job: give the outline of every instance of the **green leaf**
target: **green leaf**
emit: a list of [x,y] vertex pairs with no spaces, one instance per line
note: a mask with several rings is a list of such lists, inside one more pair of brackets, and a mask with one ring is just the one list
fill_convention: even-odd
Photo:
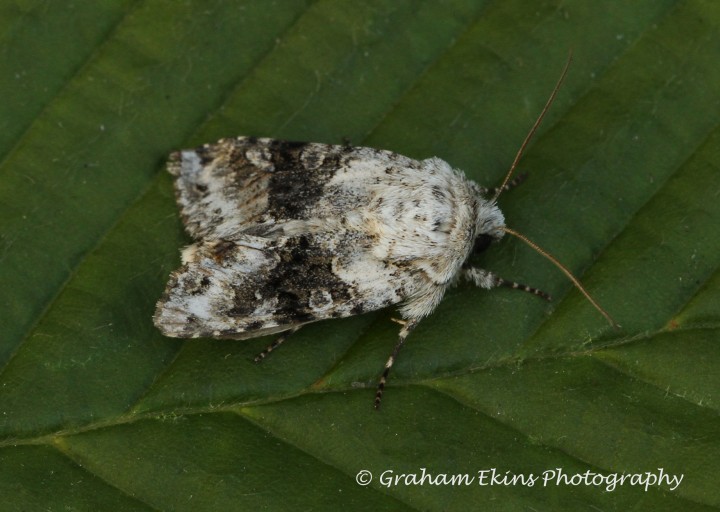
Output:
[[[340,505],[354,510],[719,510],[720,412],[720,173],[720,4],[703,0],[618,2],[550,1],[254,1],[48,2],[21,0],[0,5],[0,154],[0,478],[1,510],[337,510]],[[508,289],[486,291],[460,284],[412,335],[394,367],[381,412],[371,410],[376,380],[398,334],[391,310],[306,326],[261,366],[250,361],[269,341],[170,340],[152,326],[154,306],[186,242],[163,161],[171,150],[240,134],[380,147],[420,159],[438,155],[483,185],[498,184],[547,98],[571,49],[574,59],[566,83],[522,161],[529,181],[499,199],[508,225],[530,237],[568,266],[623,328],[614,331],[557,269],[517,240],[504,239],[477,262],[504,277],[537,286],[556,297],[552,304]],[[665,473],[684,477],[678,486],[554,484],[478,485],[479,470],[525,476],[559,468],[568,475]],[[405,478],[387,483],[391,474],[467,474],[473,485],[418,485]],[[372,471],[373,481],[365,487],[355,482],[360,470]]]

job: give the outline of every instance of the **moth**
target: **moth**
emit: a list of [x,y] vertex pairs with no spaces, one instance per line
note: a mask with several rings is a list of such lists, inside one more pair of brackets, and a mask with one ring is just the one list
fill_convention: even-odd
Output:
[[303,325],[325,319],[345,317],[396,305],[401,319],[399,337],[379,379],[373,406],[379,407],[390,369],[410,332],[436,308],[448,288],[464,278],[485,290],[505,285],[549,299],[548,295],[537,289],[501,278],[490,271],[472,266],[468,259],[508,233],[520,237],[559,266],[608,320],[613,321],[565,268],[529,240],[506,226],[497,198],[519,180],[509,181],[524,149],[553,100],[567,70],[567,64],[551,96],[521,147],[502,185],[494,190],[482,187],[438,157],[419,161],[392,152],[369,148],[246,137],[232,138],[171,154],[167,168],[175,178],[176,196],[185,229],[196,242],[182,250],[182,266],[172,274],[154,315],[154,323],[166,336],[185,338],[203,337],[245,339],[274,334],[281,335],[255,359],[261,360]]

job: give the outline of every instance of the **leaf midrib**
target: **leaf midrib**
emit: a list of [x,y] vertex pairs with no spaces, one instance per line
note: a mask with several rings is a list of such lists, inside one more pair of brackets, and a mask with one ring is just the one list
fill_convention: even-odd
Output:
[[[226,402],[221,405],[209,405],[178,407],[169,409],[125,413],[112,418],[90,423],[77,427],[31,437],[8,438],[0,442],[0,448],[11,446],[32,445],[52,445],[60,438],[65,438],[93,431],[125,425],[147,420],[160,420],[178,416],[234,412],[253,407],[280,403],[314,394],[365,392],[370,388],[365,387],[347,386],[328,388],[317,388],[311,385],[292,393],[254,400]],[[640,336],[636,336],[608,344],[598,345],[589,350],[536,355],[525,359],[520,363],[525,364],[543,361],[557,361],[568,360],[580,357],[590,357],[620,374],[631,377],[665,393],[667,390],[653,382],[610,363],[594,355],[606,350],[641,342],[660,334],[705,331],[720,331],[720,324],[712,326],[681,328],[672,330],[664,329]],[[400,384],[393,382],[390,387],[406,387],[419,386],[454,396],[433,383],[479,372],[511,367],[516,367],[520,361],[512,357],[495,360],[492,364],[439,373],[430,377],[419,379],[406,379]],[[691,400],[686,396],[672,394],[677,398],[699,408],[711,411],[715,409]]]

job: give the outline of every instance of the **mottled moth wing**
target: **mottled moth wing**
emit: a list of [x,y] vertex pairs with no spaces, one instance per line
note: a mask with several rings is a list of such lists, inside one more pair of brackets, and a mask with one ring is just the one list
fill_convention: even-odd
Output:
[[210,336],[243,339],[279,332],[317,320],[349,316],[402,302],[426,279],[420,272],[408,273],[390,256],[404,248],[403,239],[416,233],[394,233],[393,228],[406,231],[402,211],[386,199],[392,184],[403,189],[402,202],[416,185],[419,189],[422,163],[384,150],[241,137],[174,153],[167,167],[176,178],[177,199],[188,233],[200,241],[183,251],[183,266],[172,275],[164,295],[158,304],[155,322],[166,335],[180,337]]
[[311,322],[328,318],[344,317],[381,308],[400,301],[412,285],[410,280],[401,278],[388,287],[391,268],[363,257],[364,248],[370,241],[353,232],[336,232],[332,234],[308,234],[272,239],[241,234],[232,240],[218,240],[202,242],[186,248],[183,254],[184,265],[172,274],[164,295],[158,304],[155,322],[166,335],[176,337],[208,337],[242,339],[279,332]]
[[199,242],[183,251],[183,267],[174,273],[156,311],[155,324],[167,335],[185,337],[204,336],[246,338],[283,331],[316,320],[353,315],[403,302],[400,313],[405,317],[421,317],[430,313],[455,275],[472,245],[478,189],[439,158],[417,161],[392,152],[367,148],[239,137],[172,154],[168,167],[176,179],[177,198],[186,228]]
[[350,209],[368,205],[367,186],[353,187],[353,180],[372,181],[375,173],[363,171],[353,173],[352,179],[341,184],[342,190],[326,190],[326,186],[339,171],[356,167],[383,169],[390,164],[405,165],[412,161],[418,167],[419,163],[388,151],[333,145],[240,137],[173,153],[168,161],[168,171],[176,177],[175,184],[177,199],[185,227],[194,239],[223,238],[242,232],[265,236],[272,232],[278,233],[278,225],[288,221],[315,218],[334,218]]

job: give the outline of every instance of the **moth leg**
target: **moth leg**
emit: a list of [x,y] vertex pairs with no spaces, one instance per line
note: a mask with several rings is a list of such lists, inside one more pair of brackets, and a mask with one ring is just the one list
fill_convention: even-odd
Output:
[[270,344],[261,352],[254,358],[254,362],[258,363],[264,360],[271,352],[277,348],[287,340],[289,336],[298,331],[301,327],[296,327],[286,331],[282,333]]
[[[523,173],[518,175],[502,187],[502,192],[506,192],[516,187],[527,179],[529,173]],[[497,194],[500,188],[501,187],[493,187],[491,188],[482,188],[480,192],[484,195],[488,195],[493,196]]]
[[463,270],[463,276],[470,281],[472,281],[476,286],[487,289],[491,289],[497,287],[506,287],[527,292],[540,297],[551,302],[552,299],[550,295],[538,289],[519,283],[512,281],[507,281],[488,271],[482,269],[470,267]]
[[374,403],[374,409],[379,409],[383,394],[388,375],[395,361],[395,360],[407,337],[410,333],[419,323],[419,319],[411,319],[406,321],[396,321],[402,325],[397,342],[390,356],[385,364],[384,370],[378,383]]

